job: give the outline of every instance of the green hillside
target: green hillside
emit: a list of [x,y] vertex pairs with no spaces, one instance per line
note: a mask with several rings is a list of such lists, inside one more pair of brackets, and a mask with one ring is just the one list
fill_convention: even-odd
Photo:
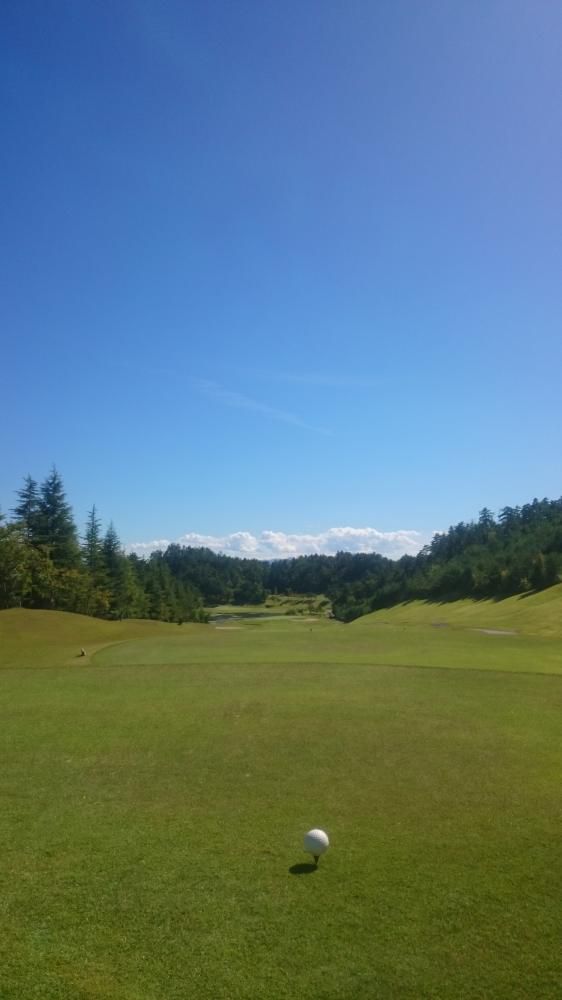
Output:
[[[0,611],[0,667],[46,667],[77,663],[83,665],[90,660],[92,655],[106,645],[142,638],[175,636],[180,630],[179,626],[158,621],[143,620],[109,621],[73,613],[18,608]],[[192,625],[182,625],[181,629],[186,632]],[[85,649],[87,657],[80,657],[81,648]]]
[[356,620],[350,627],[356,630],[385,623],[398,626],[423,626],[474,629],[493,629],[513,631],[520,634],[562,638],[562,585],[557,585],[540,592],[514,596],[501,600],[473,600],[467,599],[451,602],[411,601],[380,610]]

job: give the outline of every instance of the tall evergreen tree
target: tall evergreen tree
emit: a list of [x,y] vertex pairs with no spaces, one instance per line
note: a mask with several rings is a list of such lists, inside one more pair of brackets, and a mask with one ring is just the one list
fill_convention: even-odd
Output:
[[11,510],[15,521],[21,528],[24,536],[27,541],[33,543],[38,541],[39,525],[39,504],[40,496],[37,482],[28,474],[24,480],[24,486],[15,492],[20,502]]
[[103,543],[101,533],[101,524],[97,512],[94,504],[88,515],[85,531],[82,540],[82,560],[85,571],[86,581],[84,591],[86,612],[90,614],[103,617],[108,611],[110,604],[110,594],[108,584],[108,576],[105,566]]
[[98,578],[103,568],[104,560],[104,553],[101,532],[101,522],[97,514],[95,503],[88,515],[85,532],[83,537],[82,554],[85,567],[90,573],[94,579]]
[[118,559],[122,552],[121,543],[113,522],[111,520],[104,537],[102,546],[104,559],[107,571],[110,575],[115,572],[118,564]]
[[113,522],[110,522],[103,540],[103,555],[109,593],[109,609],[112,616],[124,617],[132,613],[130,608],[134,605],[136,593],[136,582],[123,553],[121,543]]
[[72,514],[71,508],[67,501],[62,479],[54,466],[50,473],[41,485],[39,499],[37,540],[48,548],[53,564],[58,568],[73,568],[79,563],[79,550],[77,533]]

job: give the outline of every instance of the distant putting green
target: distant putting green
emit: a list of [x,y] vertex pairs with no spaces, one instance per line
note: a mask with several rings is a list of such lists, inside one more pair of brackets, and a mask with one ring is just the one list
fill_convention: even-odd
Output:
[[[463,607],[410,605],[343,625],[322,619],[245,620],[230,628],[141,622],[110,623],[47,612],[0,611],[3,788],[0,983],[1,998],[69,1000],[212,1000],[353,1000],[357,998],[558,998],[562,969],[559,940],[562,629],[553,626],[557,612],[531,596],[525,605],[526,620],[498,604],[473,617]],[[313,826],[328,830],[331,846],[316,872],[302,872],[302,835]],[[560,609],[560,588],[551,589]]]

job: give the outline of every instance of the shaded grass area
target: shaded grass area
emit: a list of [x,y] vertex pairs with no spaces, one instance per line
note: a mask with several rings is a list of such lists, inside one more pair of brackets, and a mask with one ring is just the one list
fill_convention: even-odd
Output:
[[[559,780],[561,760],[559,731],[562,682],[558,676],[481,669],[481,652],[519,645],[529,663],[546,660],[542,644],[466,633],[471,669],[398,669],[368,660],[371,638],[348,626],[287,622],[250,625],[231,633],[198,626],[131,641],[101,649],[91,664],[39,670],[5,670],[0,678],[3,867],[1,873],[0,996],[8,998],[166,1000],[184,997],[298,1000],[387,997],[546,998],[559,996]],[[385,627],[384,655],[403,659],[445,656],[444,630],[428,630],[433,645],[420,649],[420,630]],[[313,825],[327,829],[333,845],[315,873],[290,871],[308,860],[301,850],[302,834]]]
[[537,593],[518,595],[500,601],[490,600],[473,601],[468,599],[451,602],[412,601],[381,610],[356,620],[351,627],[360,629],[386,622],[395,625],[448,625],[455,628],[485,628],[514,630],[526,634],[557,638],[562,638],[562,584]]

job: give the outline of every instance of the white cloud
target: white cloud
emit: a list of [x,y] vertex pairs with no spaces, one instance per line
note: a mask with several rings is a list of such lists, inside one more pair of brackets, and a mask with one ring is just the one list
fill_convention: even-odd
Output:
[[[215,552],[247,558],[268,559],[288,558],[310,554],[321,554],[332,555],[339,551],[346,551],[354,553],[377,553],[395,559],[405,554],[415,555],[430,538],[413,529],[382,532],[374,528],[335,527],[317,534],[290,534],[278,531],[266,530],[256,535],[244,530],[221,536],[207,535],[191,532],[178,537],[175,542],[183,546],[206,547]],[[147,555],[159,549],[164,550],[171,542],[165,539],[155,541],[131,543],[126,549],[140,556]]]

